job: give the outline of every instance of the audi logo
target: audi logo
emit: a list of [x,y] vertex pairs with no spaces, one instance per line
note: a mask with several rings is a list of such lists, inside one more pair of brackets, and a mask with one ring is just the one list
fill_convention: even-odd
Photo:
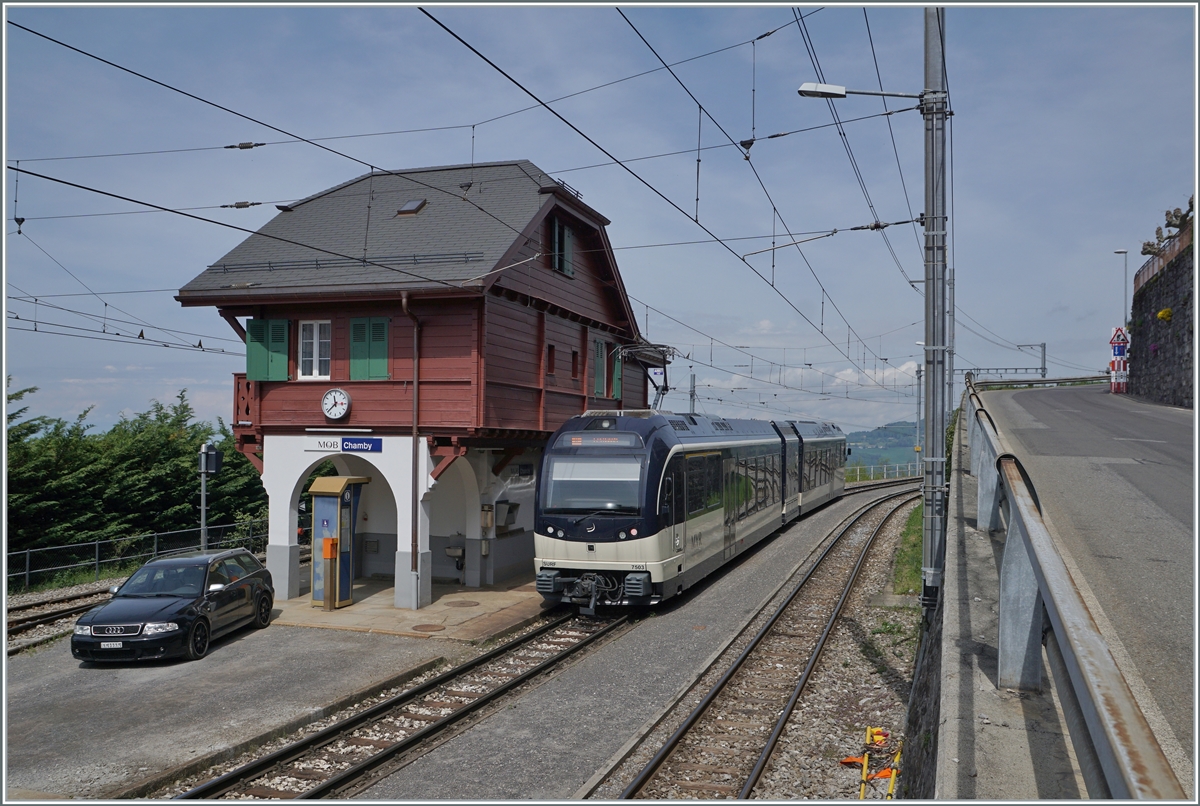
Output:
[[120,627],[111,626],[104,628],[104,634],[113,635],[120,635],[124,630]]

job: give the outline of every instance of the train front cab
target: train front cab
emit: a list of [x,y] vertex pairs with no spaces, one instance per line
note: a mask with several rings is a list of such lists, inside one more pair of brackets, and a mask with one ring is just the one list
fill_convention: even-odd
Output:
[[590,412],[565,424],[548,446],[539,485],[535,547],[536,587],[548,600],[573,602],[589,612],[598,604],[648,605],[657,603],[686,589],[787,522],[789,513],[800,511],[800,437],[785,438],[776,424],[751,420],[729,420],[655,412]]

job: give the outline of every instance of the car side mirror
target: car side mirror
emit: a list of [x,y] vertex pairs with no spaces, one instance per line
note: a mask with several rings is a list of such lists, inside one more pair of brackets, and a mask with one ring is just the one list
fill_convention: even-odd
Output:
[[211,583],[208,588],[208,592],[217,592],[223,590],[226,586],[221,583]]
[[108,594],[115,595],[118,591],[120,587],[119,585],[114,585],[108,588]]

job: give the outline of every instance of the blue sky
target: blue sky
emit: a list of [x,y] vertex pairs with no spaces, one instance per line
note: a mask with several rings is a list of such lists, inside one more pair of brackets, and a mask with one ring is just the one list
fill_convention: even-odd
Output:
[[[845,133],[865,194],[824,102],[797,96],[798,84],[819,78],[790,6],[621,7],[567,6],[436,6],[431,13],[635,172],[634,177],[545,110],[520,90],[411,6],[311,7],[57,7],[9,4],[5,19],[305,138],[346,137],[324,143],[358,160],[389,169],[525,158],[579,190],[586,202],[613,221],[608,232],[645,335],[680,350],[666,407],[686,411],[688,374],[696,373],[700,410],[732,416],[817,416],[852,430],[913,417],[924,303],[903,278],[923,276],[920,234],[909,224],[869,233],[849,227],[910,219],[923,210],[923,122],[914,110],[883,117],[883,100],[859,95],[835,103]],[[947,6],[946,59],[953,118],[953,257],[959,310],[956,366],[1036,366],[1039,358],[1012,345],[1046,342],[1052,376],[1080,375],[1105,366],[1110,329],[1121,321],[1124,263],[1114,250],[1129,249],[1129,283],[1166,208],[1185,207],[1196,185],[1196,6]],[[6,368],[15,388],[38,386],[30,412],[71,419],[88,406],[99,429],[185,389],[201,419],[229,418],[241,344],[213,309],[180,309],[174,291],[242,240],[242,233],[35,178],[8,170],[5,179]],[[298,199],[366,172],[364,164],[285,137],[6,24],[4,34],[6,165],[255,230],[275,214],[274,204]],[[923,83],[923,9],[917,5],[798,7],[824,79],[856,89],[919,93]],[[698,220],[740,254],[770,246],[772,230],[837,235],[746,259],[774,288],[720,243],[710,243]],[[748,162],[721,130],[735,140],[757,137]],[[229,354],[161,347],[200,342]],[[250,151],[221,148],[244,140],[270,144]],[[639,33],[674,69],[683,86],[664,69]],[[238,201],[262,202],[248,209],[220,209]],[[715,120],[702,119],[688,89]],[[768,134],[823,127],[770,140]]]

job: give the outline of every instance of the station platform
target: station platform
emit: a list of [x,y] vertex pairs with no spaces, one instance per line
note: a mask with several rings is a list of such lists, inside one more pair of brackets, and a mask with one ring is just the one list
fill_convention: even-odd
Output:
[[306,585],[302,585],[300,597],[276,602],[272,623],[287,626],[342,630],[426,639],[433,637],[478,644],[518,631],[545,612],[542,596],[535,591],[533,571],[526,575],[514,579],[505,584],[471,588],[451,583],[433,583],[432,588],[432,604],[416,611],[394,607],[394,583],[389,579],[363,578],[353,582],[353,604],[329,611],[312,605]]
[[935,793],[936,800],[986,799],[992,801],[1087,798],[1086,783],[1080,774],[1061,707],[1053,691],[1051,671],[1043,653],[1043,679],[1047,682],[1041,692],[1020,692],[998,686],[998,621],[1000,569],[1005,545],[1005,533],[981,531],[976,528],[977,480],[969,474],[970,465],[967,422],[960,417],[955,432],[948,507],[940,666],[940,698]]

